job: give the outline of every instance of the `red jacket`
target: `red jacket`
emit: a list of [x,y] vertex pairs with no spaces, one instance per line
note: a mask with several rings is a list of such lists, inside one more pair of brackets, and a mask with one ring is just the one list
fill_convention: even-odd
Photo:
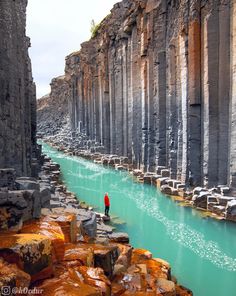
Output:
[[105,206],[110,206],[110,201],[108,195],[105,195],[104,198],[104,202]]

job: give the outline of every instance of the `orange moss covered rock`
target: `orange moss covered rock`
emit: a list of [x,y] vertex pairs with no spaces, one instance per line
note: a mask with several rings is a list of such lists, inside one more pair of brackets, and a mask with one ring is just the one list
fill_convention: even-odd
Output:
[[95,267],[99,267],[103,269],[106,275],[106,276],[111,277],[113,274],[114,267],[117,259],[118,259],[119,255],[119,249],[117,245],[115,244],[104,245],[94,244],[88,244],[88,246],[92,248],[94,252],[94,263]]
[[53,254],[53,259],[54,263],[55,261],[59,262],[64,259],[65,247],[65,240],[64,235],[60,226],[56,222],[52,221],[44,221],[47,219],[43,218],[41,220],[37,221],[32,221],[23,225],[23,227],[21,231],[21,233],[35,233],[39,234],[44,235],[48,238],[49,238],[52,244]]
[[182,286],[178,285],[176,285],[176,296],[191,296],[193,295],[192,291]]
[[77,240],[78,227],[77,224],[76,215],[74,214],[67,213],[64,213],[60,214],[54,214],[47,216],[45,216],[44,221],[53,221],[57,223],[61,228],[62,231],[64,235],[65,243],[75,243]]
[[128,268],[129,265],[130,267],[132,256],[132,252],[133,248],[129,245],[121,244],[117,244],[118,248],[119,248],[119,252],[120,254],[117,261],[116,260],[116,264],[118,264],[122,265],[126,268]]
[[77,262],[77,265],[81,265],[89,267],[93,267],[94,265],[94,253],[93,248],[87,246],[83,244],[66,244],[65,247],[65,252],[64,261],[68,262],[75,261]]
[[85,266],[81,266],[76,269],[76,273],[77,273],[79,277],[82,276],[85,283],[98,288],[102,293],[102,295],[107,296],[111,295],[111,284],[110,282],[105,275],[103,270],[100,268],[90,268]]
[[163,260],[159,259],[152,259],[152,255],[149,251],[141,249],[134,249],[132,253],[132,264],[145,264],[147,268],[148,273],[152,275],[153,277],[158,278],[170,279],[171,275],[171,271],[169,263]]
[[1,258],[0,259],[0,292],[2,287],[8,287],[13,288],[17,287],[18,288],[22,288],[29,287],[31,280],[31,279],[30,275],[26,273],[21,270],[14,264],[10,264],[5,261]]
[[52,274],[52,264],[51,245],[51,241],[45,236],[37,234],[0,234],[0,257],[9,263],[14,263],[21,269],[27,273],[31,275],[31,281],[50,277]]
[[67,295],[74,296],[80,295],[83,296],[102,296],[102,295],[106,296],[110,295],[110,283],[105,276],[102,270],[93,268],[84,267],[80,267],[77,269],[70,269],[66,272],[57,278],[51,279],[45,281],[40,285],[36,288],[44,290],[42,296],[69,296]]

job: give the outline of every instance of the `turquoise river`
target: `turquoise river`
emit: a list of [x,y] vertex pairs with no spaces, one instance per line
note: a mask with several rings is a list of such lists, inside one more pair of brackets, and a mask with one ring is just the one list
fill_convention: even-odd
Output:
[[137,248],[144,248],[150,250],[154,256],[167,260],[172,265],[172,272],[181,284],[191,289],[195,296],[236,296],[236,224],[223,221],[219,221],[209,218],[202,218],[199,212],[191,208],[181,207],[175,202],[161,194],[156,188],[152,186],[135,183],[130,175],[126,172],[120,172],[77,157],[68,156],[44,144],[43,151],[61,166],[62,177],[69,190],[75,193],[80,199],[93,206],[99,211],[103,211],[103,197],[105,192],[109,193],[111,200],[111,207],[110,212],[118,231],[123,231],[129,234],[132,245]]

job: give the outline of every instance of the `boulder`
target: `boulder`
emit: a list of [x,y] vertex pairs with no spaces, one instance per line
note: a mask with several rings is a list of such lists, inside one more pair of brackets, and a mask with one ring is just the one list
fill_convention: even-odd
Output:
[[105,232],[110,234],[112,233],[114,228],[110,226],[103,224],[105,223],[100,222],[98,223],[97,224],[97,230]]
[[193,194],[194,195],[198,195],[202,192],[208,192],[208,190],[204,188],[200,187],[196,187],[195,189],[194,187]]
[[212,211],[213,211],[213,207],[217,205],[219,205],[219,200],[217,196],[213,195],[209,195],[207,198],[207,210]]
[[115,276],[118,275],[124,274],[126,271],[127,270],[125,266],[121,264],[115,264],[113,273]]
[[171,281],[164,279],[161,278],[157,279],[157,291],[156,295],[165,296],[176,296],[176,294],[175,283]]
[[[121,281],[121,283],[125,289],[126,290],[124,294],[122,294],[123,296],[134,295],[145,295],[147,288],[147,284],[145,276],[140,273],[138,268],[134,267],[134,270],[126,273],[123,277]],[[139,293],[144,293],[142,294],[137,294]]]
[[166,185],[167,183],[168,178],[166,177],[162,177],[160,179],[159,177],[156,181],[156,184],[158,188],[161,188],[162,185]]
[[193,201],[193,205],[196,207],[200,208],[207,209],[207,204],[208,196],[212,194],[211,193],[207,191],[202,191],[198,194],[200,195],[194,195],[192,199]]
[[230,201],[227,203],[225,216],[227,220],[236,221],[236,200],[231,200],[233,201]]
[[143,179],[145,184],[151,184],[152,182],[152,176],[150,174],[146,173],[145,172]]
[[94,251],[94,261],[95,267],[99,267],[103,269],[105,273],[106,276],[111,277],[113,274],[114,267],[117,259],[118,259],[119,255],[119,250],[117,246],[111,244],[107,246],[101,245],[95,245],[89,244],[88,247],[92,247]]
[[164,166],[157,166],[156,174],[157,173],[159,175],[161,175],[161,171],[166,169],[166,167]]
[[55,208],[59,208],[63,206],[62,205],[59,200],[50,200],[50,207],[51,209]]
[[152,259],[152,253],[147,250],[143,249],[134,249],[132,253],[132,263],[138,263],[142,261],[143,260]]
[[171,179],[167,181],[167,185],[168,185],[173,188],[177,189],[177,185],[181,185],[181,182],[173,179]]
[[134,169],[136,170],[133,170],[133,176],[141,176],[142,175],[142,171],[138,169]]
[[[38,190],[26,190],[28,191],[24,191],[24,197],[28,204],[27,208],[28,210],[28,214],[23,216],[23,221],[25,221],[29,220],[33,218],[40,218],[41,214],[41,202],[40,198],[41,198],[40,194]],[[32,210],[31,207],[28,205],[31,205],[32,202]]]
[[221,196],[218,197],[219,203],[220,205],[225,206],[229,203],[227,202],[233,201],[231,200],[235,200],[235,197]]
[[221,216],[225,216],[225,206],[216,205],[212,205],[212,212],[213,212],[218,215]]
[[93,238],[96,237],[97,229],[97,227],[96,214],[92,212],[90,212],[91,214],[91,219],[82,222],[82,227],[84,231],[88,236]]
[[128,157],[124,157],[124,156],[120,158],[121,162],[121,164],[128,164],[129,162],[129,161]]
[[73,264],[73,267],[83,266],[92,267],[94,266],[94,251],[92,247],[89,247],[85,244],[66,244],[65,247],[65,254],[63,260],[64,264],[69,264],[69,265],[71,268]]
[[131,246],[123,244],[117,244],[118,248],[119,248],[119,252],[120,254],[116,262],[116,264],[119,264],[123,266],[127,269],[131,264],[132,252],[133,248]]
[[20,221],[25,221],[29,220],[33,218],[40,218],[41,209],[39,192],[36,190],[29,190],[27,191],[16,191],[0,192],[0,204],[1,210],[0,229],[8,229],[14,227],[20,223]]
[[11,168],[4,168],[0,169],[0,188],[2,187],[6,187],[10,190],[14,190],[15,189],[15,185],[16,173],[15,169]]
[[0,234],[0,255],[3,259],[9,263],[14,263],[31,276],[31,281],[34,282],[34,281],[50,277],[53,273],[52,268],[52,262],[51,243],[50,239],[45,236],[37,234]]
[[160,189],[162,193],[166,194],[167,195],[172,195],[172,188],[168,185],[162,185]]
[[193,198],[193,194],[192,191],[187,191],[183,188],[179,188],[181,189],[178,189],[178,194],[181,198],[182,197],[187,200],[191,200]]
[[26,178],[22,179],[22,178],[20,179],[16,179],[16,184],[18,189],[21,190],[39,190],[40,188],[40,186],[38,182],[32,179],[24,179]]
[[4,192],[0,191],[0,205],[1,207],[6,206],[11,206],[15,207],[19,209],[24,209],[27,207],[27,203],[25,199],[24,198],[23,193],[25,192],[21,191],[8,191]]
[[27,223],[24,224],[21,230],[21,233],[35,234],[35,233],[46,236],[46,237],[50,239],[52,244],[52,249],[53,261],[55,262],[59,262],[64,259],[65,249],[65,242],[64,235],[58,223],[51,221],[47,221],[47,219],[43,217],[40,220],[36,221],[31,221]]
[[221,188],[220,186],[220,190],[222,195],[229,194],[230,192],[230,188],[226,186],[222,186]]
[[85,266],[81,266],[76,269],[76,272],[82,276],[84,280],[84,283],[99,289],[100,290],[102,295],[106,296],[110,296],[111,294],[111,284],[110,282],[105,275],[103,270],[100,268],[93,268]]
[[52,162],[50,164],[50,169],[53,171],[59,171],[60,169],[60,164]]
[[60,214],[54,214],[47,216],[45,216],[44,221],[49,221],[47,222],[53,221],[57,223],[61,228],[62,232],[63,232],[64,236],[65,243],[75,243],[77,240],[78,227],[77,224],[76,215],[72,213],[72,214],[63,212]]
[[108,237],[110,240],[110,241],[118,243],[129,243],[129,237],[127,233],[115,232],[110,234],[109,233]]
[[166,263],[167,262],[161,262],[160,260],[156,259],[152,259],[152,255],[149,251],[142,249],[134,249],[132,253],[132,259],[131,263],[134,265],[141,264],[146,264],[147,268],[149,274],[155,278],[162,278],[167,279],[169,280],[171,275],[170,268]]
[[155,185],[156,185],[156,180],[162,177],[160,176],[162,175],[158,175],[156,174],[151,177],[152,180],[152,184]]
[[42,185],[40,189],[40,193],[41,207],[44,208],[50,208],[51,192],[49,188],[47,187],[43,187]]
[[180,183],[182,184],[177,184],[176,187],[179,191],[179,189],[184,189],[186,186],[187,185]]

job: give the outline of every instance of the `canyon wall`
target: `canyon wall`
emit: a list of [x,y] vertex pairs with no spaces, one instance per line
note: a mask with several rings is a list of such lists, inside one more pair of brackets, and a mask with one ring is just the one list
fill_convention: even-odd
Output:
[[40,136],[40,132],[46,135],[55,135],[59,133],[63,130],[65,126],[68,122],[68,112],[69,114],[68,105],[69,105],[68,100],[70,96],[70,89],[68,84],[64,76],[60,76],[51,80],[51,93],[37,100],[37,118],[39,134]]
[[103,20],[93,38],[81,45],[81,50],[70,55],[66,59],[65,77],[68,82],[70,92],[68,99],[72,130],[78,130],[105,147],[107,153],[128,156],[133,165],[146,171],[155,171],[159,165],[170,169],[171,177],[176,178],[187,184],[212,186],[220,184],[236,185],[236,46],[236,0],[230,0],[124,0],[114,6],[110,14]]
[[32,79],[31,64],[28,54],[28,48],[30,45],[30,39],[25,35],[26,21],[26,12],[27,0],[1,0],[0,3],[0,168],[15,168],[17,175],[31,175],[32,157],[33,159],[36,146],[36,105],[35,86]]

